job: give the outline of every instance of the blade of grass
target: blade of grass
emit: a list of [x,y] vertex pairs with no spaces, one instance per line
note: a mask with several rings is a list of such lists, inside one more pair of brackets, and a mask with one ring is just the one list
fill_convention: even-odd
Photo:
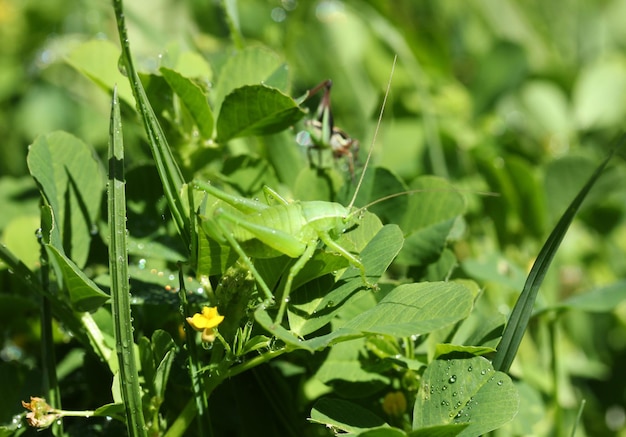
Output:
[[176,163],[163,131],[149,102],[134,65],[130,51],[129,42],[124,16],[122,0],[113,0],[113,4],[116,18],[122,51],[120,62],[123,67],[128,78],[134,95],[139,113],[142,119],[150,147],[170,210],[179,232],[186,247],[189,247],[190,239],[189,228],[190,224],[189,219],[185,214],[186,210],[181,195],[181,191],[184,181],[181,171]]
[[126,236],[126,214],[124,168],[124,157],[121,121],[118,96],[116,87],[113,93],[110,133],[109,155],[108,206],[108,213],[110,237],[109,258],[111,285],[112,311],[116,349],[119,365],[121,392],[124,402],[128,432],[132,436],[146,436],[146,432],[142,406],[141,389],[134,351],[134,343],[130,301],[130,286],[129,281]]
[[618,144],[594,172],[561,217],[540,251],[535,262],[532,267],[521,293],[514,307],[504,331],[493,362],[494,368],[499,371],[508,372],[519,347],[532,313],[537,294],[553,258],[571,223],[580,206],[616,151],[626,140],[626,136],[622,136]]

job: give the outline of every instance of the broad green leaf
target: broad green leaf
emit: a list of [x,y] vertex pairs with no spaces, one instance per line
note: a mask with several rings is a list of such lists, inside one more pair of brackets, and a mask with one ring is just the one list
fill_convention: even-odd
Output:
[[223,102],[217,122],[217,139],[220,144],[234,138],[246,136],[274,134],[283,130],[294,124],[304,116],[304,112],[293,99],[277,89],[262,85],[249,85],[236,89],[226,96]]
[[195,51],[185,51],[180,53],[176,59],[173,69],[182,75],[189,78],[196,78],[208,81],[211,81],[213,77],[213,72],[209,63],[201,54]]
[[29,170],[37,182],[53,212],[57,230],[61,233],[64,253],[80,267],[85,266],[91,241],[91,234],[95,229],[95,225],[101,204],[101,198],[105,185],[103,168],[94,150],[80,140],[65,132],[55,132],[38,137],[29,149],[28,160]]
[[574,124],[570,108],[567,94],[557,83],[544,80],[529,80],[525,86],[520,90],[520,97],[524,105],[525,115],[532,122],[531,127],[535,127],[536,131],[536,135],[542,136],[547,135],[553,136],[563,142],[568,141],[573,130]]
[[[408,196],[403,195],[395,196],[401,193],[408,191],[406,185],[392,172],[386,168],[376,167],[368,170],[364,178],[353,206],[362,207],[367,206],[367,209],[380,217],[383,222],[399,224],[406,211],[408,203]],[[354,184],[345,184],[340,197],[345,204],[351,201],[355,188]],[[384,199],[388,196],[394,196],[388,199]],[[367,205],[381,201],[370,206]]]
[[39,196],[32,190],[35,186],[30,176],[23,176],[20,178],[15,178],[4,175],[0,180],[0,204],[3,208],[0,217],[0,231],[4,230],[8,223],[20,216],[39,216]]
[[29,216],[22,215],[16,217],[11,221],[7,223],[2,233],[2,243],[18,258],[31,269],[36,269],[40,264],[40,247],[37,241],[36,231],[40,226],[40,217],[35,215]]
[[419,283],[402,285],[396,288],[386,296],[373,308],[348,322],[342,329],[354,330],[368,333],[389,335],[397,337],[403,337],[422,334],[436,330],[456,322],[468,316],[472,307],[473,299],[471,291],[462,284],[451,282],[440,282],[436,283]]
[[579,129],[589,129],[594,128],[598,129],[610,127],[621,123],[626,112],[626,60],[623,56],[599,57],[596,62],[590,64],[583,69],[574,87],[573,95],[575,118]]
[[438,344],[436,347],[434,359],[448,354],[457,353],[463,353],[476,356],[482,356],[491,353],[495,352],[495,349],[493,348],[481,346],[457,345],[453,344]]
[[[336,381],[343,380],[352,383],[370,383],[377,389],[382,385],[387,386],[390,382],[389,377],[363,368],[360,358],[365,351],[364,346],[365,343],[363,338],[359,338],[334,345],[330,350],[326,358],[315,375],[316,379],[320,380],[323,384],[331,384]],[[362,397],[366,394],[361,392]]]
[[358,405],[351,402],[339,399],[322,398],[316,402],[311,412],[310,422],[323,424],[350,433],[357,433],[368,429],[386,425],[385,421],[368,410]]
[[124,413],[124,405],[121,403],[110,403],[112,404],[107,404],[100,407],[95,410],[94,413],[95,416],[104,417],[110,417],[114,418],[118,420],[124,421],[125,418]]
[[422,427],[443,425],[468,423],[470,425],[458,435],[463,436],[480,436],[503,425],[513,419],[517,413],[519,405],[519,395],[510,378],[504,373],[495,371],[487,359],[480,357],[467,359],[435,360],[427,368],[423,375],[413,412],[413,428],[418,429]]
[[216,86],[214,95],[211,96],[213,104],[215,108],[221,108],[225,97],[237,88],[247,85],[256,85],[263,84],[274,87],[283,91],[287,91],[287,68],[278,55],[264,47],[255,46],[246,48],[240,51],[234,52],[233,56],[229,57],[219,73],[219,78]]
[[[596,166],[590,159],[579,156],[566,156],[552,161],[545,166],[544,187],[547,199],[551,199],[548,203],[548,210],[550,218],[553,222],[556,221],[567,207],[571,199],[574,198],[585,182],[593,172]],[[610,187],[600,192],[595,188],[588,196],[583,206],[589,205],[592,200],[605,197]],[[599,180],[597,186],[601,184]]]
[[85,42],[77,46],[66,58],[66,62],[98,85],[107,92],[111,92],[116,85],[117,85],[120,98],[130,105],[134,107],[134,101],[132,92],[127,78],[123,76],[118,67],[118,63],[120,56],[120,49],[113,43],[104,39],[98,39]]
[[407,237],[403,249],[399,255],[398,262],[407,265],[421,266],[435,261],[441,254],[458,218],[465,211],[465,201],[462,195],[454,190],[453,186],[444,180],[436,177],[421,177],[412,183],[409,189],[418,191],[410,194],[407,210],[403,216],[402,229]]
[[357,435],[360,437],[406,437],[407,435],[403,430],[396,428],[382,427],[378,427],[362,432]]
[[90,279],[86,276],[74,262],[67,257],[57,248],[51,245],[47,244],[45,246],[50,256],[55,258],[62,271],[64,281],[68,290],[70,298],[73,308],[77,311],[94,311],[109,300],[110,296],[105,293]]
[[337,192],[343,181],[337,172],[332,169],[326,169],[314,168],[309,166],[304,168],[298,173],[294,186],[294,197],[302,201],[317,200],[321,200],[332,201],[337,198]]
[[179,98],[190,114],[203,138],[208,139],[212,138],[214,125],[214,120],[212,111],[209,106],[207,98],[202,89],[191,80],[183,76],[176,71],[163,67],[159,70],[170,87]]
[[588,291],[569,298],[555,306],[560,309],[575,309],[587,312],[596,313],[613,312],[617,306],[626,300],[626,281],[620,281],[613,284]]
[[454,424],[434,426],[425,427],[412,431],[408,433],[408,437],[454,437],[459,435],[463,430],[469,426],[469,424],[458,423],[460,424]]

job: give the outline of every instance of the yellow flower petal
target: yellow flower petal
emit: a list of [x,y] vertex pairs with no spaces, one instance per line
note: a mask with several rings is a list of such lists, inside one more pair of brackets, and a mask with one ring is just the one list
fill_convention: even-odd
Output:
[[187,317],[187,321],[195,330],[202,331],[218,326],[223,320],[224,316],[219,315],[217,307],[208,307],[204,306],[201,314],[197,313],[192,316],[194,317]]

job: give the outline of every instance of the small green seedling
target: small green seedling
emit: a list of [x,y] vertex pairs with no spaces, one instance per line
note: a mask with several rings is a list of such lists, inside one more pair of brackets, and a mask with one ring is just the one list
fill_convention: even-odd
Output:
[[326,80],[310,90],[298,101],[301,103],[305,101],[322,89],[324,89],[324,93],[316,112],[316,118],[306,122],[306,130],[299,132],[295,140],[302,146],[307,147],[307,154],[310,162],[312,162],[311,151],[318,150],[318,162],[321,167],[322,155],[323,150],[331,150],[333,158],[337,160],[343,158],[347,161],[348,166],[351,177],[354,179],[354,164],[356,160],[359,149],[359,144],[358,140],[353,139],[346,134],[343,130],[334,125],[334,121],[331,109],[330,94],[332,84],[332,80]]
[[[354,204],[365,173],[363,172],[352,199],[348,207],[338,203],[321,201],[298,201],[288,202],[268,187],[264,188],[268,203],[231,195],[205,182],[198,181],[194,182],[194,187],[207,193],[222,201],[223,205],[215,207],[211,217],[203,217],[202,226],[209,237],[223,244],[228,243],[236,252],[252,273],[265,296],[264,305],[273,305],[275,300],[273,294],[255,267],[251,258],[269,258],[286,255],[297,260],[289,269],[275,323],[280,324],[284,315],[294,279],[313,255],[320,242],[329,250],[345,258],[350,264],[359,270],[364,283],[367,287],[376,288],[367,278],[365,267],[357,255],[353,254],[337,243],[338,237],[348,229],[354,226],[362,209],[353,210]],[[374,144],[389,92],[395,64],[395,59],[372,142]],[[329,111],[324,115],[326,127],[333,126],[329,121]],[[274,199],[275,205],[268,200]]]

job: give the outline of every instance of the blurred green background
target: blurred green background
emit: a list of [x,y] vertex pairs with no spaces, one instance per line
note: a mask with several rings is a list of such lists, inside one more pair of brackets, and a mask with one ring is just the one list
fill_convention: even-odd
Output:
[[[246,45],[265,45],[274,51],[287,63],[294,97],[327,78],[333,79],[332,102],[336,123],[368,149],[393,56],[398,54],[398,66],[374,158],[376,164],[387,167],[408,181],[423,173],[448,177],[463,188],[498,192],[499,198],[484,198],[472,205],[467,220],[467,238],[455,247],[463,275],[475,278],[484,286],[491,313],[507,314],[523,284],[524,276],[551,228],[591,171],[607,153],[626,120],[626,0],[564,0],[559,2],[496,0],[471,0],[467,2],[249,0],[224,2],[233,9]],[[111,4],[101,0],[0,0],[0,239],[31,267],[37,264],[37,247],[34,234],[38,221],[38,198],[25,161],[28,147],[38,135],[57,130],[72,132],[104,155],[108,139],[110,96],[66,62],[80,44],[97,38],[118,42]],[[575,410],[580,396],[588,400],[583,419],[587,435],[626,435],[626,305],[622,301],[611,311],[566,313],[558,347],[564,379],[569,382],[556,390],[544,374],[545,323],[536,323],[523,345],[514,374],[538,392],[547,405],[556,397],[562,405]],[[623,159],[619,156],[592,194],[569,232],[540,296],[539,307],[550,308],[566,298],[626,277],[625,174]],[[153,72],[181,53],[197,51],[210,63],[215,78],[233,45],[223,11],[216,1],[125,1],[132,49],[141,72]],[[4,271],[0,278],[0,324],[3,334],[3,369],[0,387],[25,385],[38,360],[37,304]],[[124,129],[130,129],[127,160],[131,166],[149,161],[150,153],[131,117]],[[20,408],[0,401],[0,410],[15,414]],[[545,409],[532,420],[551,421]]]

